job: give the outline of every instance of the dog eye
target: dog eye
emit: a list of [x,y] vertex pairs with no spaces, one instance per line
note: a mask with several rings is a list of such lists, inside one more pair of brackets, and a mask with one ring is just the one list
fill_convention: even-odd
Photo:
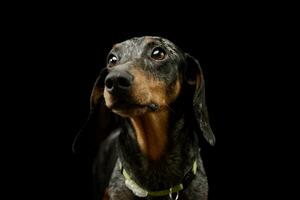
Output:
[[115,55],[111,54],[108,56],[108,64],[109,64],[113,65],[117,63],[118,59]]
[[166,54],[164,49],[160,48],[162,47],[157,47],[155,48],[154,48],[152,52],[151,57],[156,60],[160,60],[164,59]]

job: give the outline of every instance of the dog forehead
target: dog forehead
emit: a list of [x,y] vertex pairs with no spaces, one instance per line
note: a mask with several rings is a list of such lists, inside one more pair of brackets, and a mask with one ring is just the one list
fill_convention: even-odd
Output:
[[138,53],[138,52],[143,50],[147,45],[152,43],[155,44],[162,46],[169,49],[170,50],[174,50],[176,49],[176,45],[170,41],[164,38],[156,36],[145,36],[141,37],[135,37],[116,44],[113,47],[113,49],[118,49],[123,51],[128,51],[132,53]]

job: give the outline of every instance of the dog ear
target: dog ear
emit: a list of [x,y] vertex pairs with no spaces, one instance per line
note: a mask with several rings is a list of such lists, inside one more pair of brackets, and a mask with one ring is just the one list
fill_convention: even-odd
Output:
[[199,63],[197,59],[188,54],[186,54],[186,63],[187,63],[185,71],[185,79],[189,87],[192,87],[193,94],[193,98],[192,107],[195,120],[198,132],[201,130],[202,133],[204,137],[210,145],[214,145],[215,143],[215,137],[211,128],[209,122],[208,112],[205,99],[205,83],[203,74]]
[[78,133],[74,140],[72,148],[74,153],[92,156],[93,157],[97,152],[100,144],[109,134],[113,130],[117,127],[118,121],[118,117],[107,108],[105,104],[103,95],[104,89],[104,81],[107,74],[107,68],[104,68],[100,73],[94,84],[90,99],[90,110],[89,115],[85,123],[81,129]]

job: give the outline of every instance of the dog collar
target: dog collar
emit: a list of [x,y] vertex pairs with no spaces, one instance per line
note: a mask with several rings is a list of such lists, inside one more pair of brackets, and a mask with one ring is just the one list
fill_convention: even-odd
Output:
[[193,165],[190,170],[186,173],[181,182],[175,186],[168,189],[156,191],[149,191],[141,187],[134,181],[132,179],[119,161],[119,166],[122,173],[125,179],[125,184],[129,190],[130,189],[136,196],[140,197],[155,196],[153,197],[165,196],[167,195],[172,196],[173,193],[177,193],[177,197],[178,196],[178,192],[184,190],[190,183],[195,176],[197,172],[197,162],[196,159],[193,163]]

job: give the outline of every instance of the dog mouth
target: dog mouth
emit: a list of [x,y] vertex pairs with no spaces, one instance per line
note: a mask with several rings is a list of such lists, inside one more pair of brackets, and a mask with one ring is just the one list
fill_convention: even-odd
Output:
[[117,100],[113,102],[107,107],[110,109],[117,114],[118,114],[125,117],[141,115],[147,112],[154,112],[158,110],[159,109],[159,105],[154,103],[148,103],[143,104],[135,102],[124,100]]
[[132,109],[137,108],[137,109],[139,108],[143,108],[147,107],[147,104],[143,104],[131,101],[125,100],[117,100],[113,102],[112,102],[110,106],[109,106],[111,109],[120,110]]
[[105,91],[104,92],[104,97],[106,106],[113,112],[122,116],[123,116],[127,117],[140,115],[144,114],[148,112],[153,112],[158,110],[160,106],[156,103],[152,102],[148,95],[147,94],[141,95],[141,94],[136,97],[133,95],[121,93],[113,95]]

